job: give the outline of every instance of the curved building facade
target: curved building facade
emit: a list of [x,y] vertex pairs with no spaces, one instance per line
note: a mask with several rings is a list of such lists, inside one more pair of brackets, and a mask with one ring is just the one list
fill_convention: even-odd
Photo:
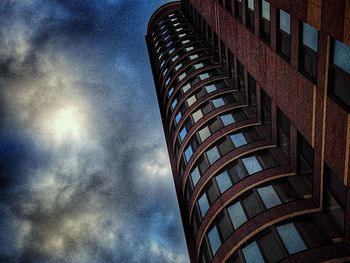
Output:
[[[319,1],[251,0],[185,0],[167,4],[159,8],[152,16],[148,26],[146,38],[164,130],[191,262],[350,262],[349,186],[350,125],[350,2],[345,0],[335,3],[328,0]],[[341,26],[341,31],[328,25]]]

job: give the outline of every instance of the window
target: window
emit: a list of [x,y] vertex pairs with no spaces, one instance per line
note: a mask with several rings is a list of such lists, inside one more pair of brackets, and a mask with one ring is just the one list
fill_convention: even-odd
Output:
[[262,170],[262,168],[260,164],[255,156],[251,156],[251,157],[242,158],[242,161],[245,167],[246,168],[249,175],[253,174]]
[[204,217],[204,216],[209,209],[209,203],[205,192],[198,200],[198,204],[201,212],[202,217]]
[[244,68],[242,64],[237,60],[238,78],[238,89],[240,90],[244,90]]
[[205,87],[205,88],[208,94],[209,93],[214,92],[216,90],[216,86],[213,84],[211,85]]
[[211,133],[208,127],[205,127],[198,132],[200,139],[202,142],[206,140],[211,134]]
[[225,9],[229,11],[230,13],[232,10],[232,0],[226,0],[225,3]]
[[250,29],[253,33],[255,30],[255,19],[254,4],[254,0],[247,0],[247,11],[246,13],[247,21],[246,21],[248,29]]
[[242,21],[242,3],[241,1],[243,0],[234,0],[235,2],[235,18],[240,21]]
[[172,109],[175,109],[176,106],[178,101],[177,100],[176,98],[175,98],[171,105]]
[[289,159],[289,154],[290,134],[290,122],[289,120],[283,113],[280,109],[277,109],[277,116],[278,136],[278,145],[281,146],[284,152]]
[[290,18],[290,14],[282,10],[279,10],[278,19],[277,41],[277,50],[278,52],[282,57],[283,58],[289,62],[290,58],[291,47]]
[[213,255],[215,255],[215,254],[221,245],[221,242],[219,234],[216,226],[215,226],[209,231],[208,236],[208,237],[211,249]]
[[251,263],[265,262],[265,261],[261,253],[256,241],[253,241],[242,249],[242,252],[245,258],[246,262]]
[[204,74],[199,75],[200,80],[204,80],[209,78],[210,77],[208,73],[204,73]]
[[344,231],[345,215],[346,199],[346,188],[343,183],[334,171],[325,163],[325,209],[336,226],[341,233],[345,232]]
[[297,150],[297,163],[298,173],[302,176],[303,180],[310,192],[312,192],[313,181],[314,161],[314,150],[312,147],[304,137],[298,132],[297,140],[298,145]]
[[283,242],[287,249],[289,254],[293,254],[301,251],[306,249],[307,248],[299,233],[292,222],[287,224],[283,225],[277,227],[277,230]]
[[330,74],[330,81],[329,85],[330,89],[330,94],[332,95],[346,107],[347,111],[350,111],[350,47],[341,42],[337,40],[334,40],[333,45],[333,52],[329,70]]
[[191,41],[187,39],[187,40],[182,41],[183,46],[184,45],[190,42]]
[[198,182],[200,178],[200,173],[198,167],[194,167],[196,168],[191,172],[190,177],[191,175],[193,185],[195,186]]
[[193,119],[195,123],[201,118],[203,117],[203,114],[200,108],[199,110],[198,110],[192,114]]
[[177,71],[182,67],[182,63],[179,63],[175,68],[176,72]]
[[223,99],[221,98],[216,99],[212,100],[212,102],[215,108],[218,108],[224,105],[225,105],[225,103]]
[[206,154],[208,158],[209,164],[213,164],[214,162],[220,158],[220,155],[218,150],[216,146],[214,146],[214,147],[207,151],[206,150]]
[[226,170],[215,177],[217,183],[221,193],[224,193],[227,189],[231,187],[232,185],[230,178]]
[[301,38],[300,46],[299,63],[299,67],[300,71],[304,73],[311,81],[315,82],[317,75],[317,63],[318,41],[318,30],[306,23],[302,23]]
[[276,192],[272,186],[270,185],[268,186],[262,187],[257,189],[258,192],[266,208],[268,209],[270,208],[278,205],[281,204],[281,201],[278,196]]
[[203,63],[197,63],[199,64],[195,64],[194,67],[195,69],[199,69],[205,66],[204,65]]
[[168,53],[171,55],[175,50],[175,48],[171,48],[173,49],[170,49]]
[[262,122],[265,123],[271,123],[271,100],[269,96],[262,90],[261,91],[262,109]]
[[193,95],[186,100],[186,101],[188,105],[189,108],[195,101],[196,103],[196,99],[195,95]]
[[168,95],[169,98],[172,94],[173,94],[174,90],[173,86],[169,91],[167,95]]
[[188,52],[194,49],[194,47],[193,46],[185,48],[186,51]]
[[227,209],[229,213],[232,223],[235,229],[236,229],[240,226],[247,221],[247,218],[240,202],[237,202],[235,203]]
[[167,86],[170,82],[170,77],[168,77],[165,83]]
[[189,145],[185,151],[184,155],[185,153],[185,158],[187,162],[188,162],[191,157],[193,154],[193,150],[191,145]]
[[226,115],[221,115],[220,118],[224,125],[225,126],[229,125],[235,122],[235,120],[233,116],[231,115],[233,114],[224,114]]
[[268,1],[264,0],[262,0],[261,3],[261,11],[260,28],[260,36],[266,43],[270,44],[270,33],[271,29],[270,28],[270,4]]
[[246,139],[242,133],[240,133],[236,134],[230,135],[230,138],[236,148],[237,148],[246,144],[247,144],[247,140]]
[[193,54],[195,55],[190,55],[190,59],[193,60],[199,57],[198,56],[197,54]]
[[187,75],[185,71],[184,73],[183,73],[178,77],[180,82],[181,81],[187,76],[185,75]]
[[176,124],[178,124],[182,117],[182,115],[180,111],[176,116],[175,119]]
[[174,62],[180,57],[178,55],[174,56],[171,60],[173,61],[171,62]]
[[183,93],[187,92],[191,87],[190,83],[189,83],[184,86],[182,88]]
[[179,133],[180,140],[183,141],[183,140],[187,134],[187,131],[185,126]]

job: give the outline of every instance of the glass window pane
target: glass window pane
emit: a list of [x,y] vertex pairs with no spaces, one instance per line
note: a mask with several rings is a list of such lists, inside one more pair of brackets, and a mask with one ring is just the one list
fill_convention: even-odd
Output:
[[173,94],[174,90],[174,88],[171,88],[168,93],[168,97],[169,97]]
[[247,221],[247,218],[242,207],[240,202],[237,202],[235,203],[227,209],[229,213],[232,223],[235,229],[236,229],[240,226]]
[[185,151],[185,155],[186,161],[190,161],[189,160],[193,154],[192,146],[191,145],[189,146],[188,147]]
[[191,86],[189,83],[184,86],[182,88],[183,93],[187,92],[191,87]]
[[212,102],[215,108],[221,107],[221,106],[225,105],[225,103],[223,99],[221,98],[216,99],[212,100]]
[[186,77],[186,73],[182,73],[179,77],[179,81],[181,81]]
[[231,115],[233,114],[228,114],[220,116],[220,118],[225,126],[226,126],[235,122],[235,120],[233,116]]
[[198,202],[202,217],[204,217],[204,216],[209,209],[209,203],[206,195],[205,193],[199,198]]
[[198,132],[200,138],[202,142],[206,140],[204,139],[206,139],[211,135],[210,131],[208,127],[205,127]]
[[265,262],[258,246],[256,242],[257,241],[254,241],[252,242],[242,249],[242,252],[244,256],[247,263],[256,263]]
[[177,104],[177,99],[176,99],[172,102],[171,106],[173,110],[176,106]]
[[287,33],[288,34],[290,34],[290,14],[282,10],[280,10],[280,29]]
[[199,64],[195,64],[194,67],[195,69],[199,69],[205,66],[204,65],[203,63],[197,63]]
[[172,62],[175,62],[178,58],[180,56],[177,55],[172,58]]
[[165,83],[167,85],[168,85],[170,81],[170,77],[169,76]]
[[278,205],[281,204],[281,201],[278,196],[274,189],[270,184],[269,186],[258,188],[257,190],[265,205],[267,209]]
[[304,242],[298,232],[293,223],[287,223],[289,224],[282,225],[277,227],[277,230],[281,238],[289,253],[289,254],[293,254],[306,249],[307,248]]
[[190,59],[193,60],[199,57],[198,56],[197,54],[193,54],[195,55],[190,55]]
[[179,63],[175,68],[176,72],[177,71],[182,67],[182,63]]
[[222,193],[224,193],[227,189],[231,187],[232,185],[230,178],[226,170],[215,177],[216,181],[221,192]]
[[206,154],[208,158],[210,164],[212,164],[221,157],[220,156],[218,149],[216,148],[218,147],[214,147],[212,148],[206,152]]
[[179,135],[182,142],[185,137],[187,133],[187,131],[185,127],[180,131]]
[[210,93],[216,90],[216,86],[213,84],[211,85],[205,87],[205,88],[208,94],[209,93]]
[[217,228],[215,225],[209,232],[208,235],[209,240],[213,256],[215,254],[221,245],[221,241],[218,233]]
[[248,8],[253,11],[254,11],[254,0],[248,0]]
[[247,142],[245,138],[242,133],[240,133],[236,134],[230,135],[231,140],[236,148],[237,148],[243,145],[247,144]]
[[270,3],[264,0],[262,0],[262,17],[269,21],[270,21]]
[[175,118],[176,124],[178,124],[182,117],[182,115],[180,111],[176,116]]
[[210,77],[208,73],[204,73],[204,74],[199,75],[200,80],[204,80],[209,78]]
[[337,40],[335,40],[334,43],[334,49],[333,62],[334,64],[342,69],[349,74],[350,74],[350,47],[343,43]]
[[269,232],[260,237],[258,241],[263,254],[268,262],[269,262],[273,263],[278,262],[285,257],[282,247],[276,238],[276,235],[269,231]]
[[252,157],[243,158],[242,161],[243,162],[245,167],[246,167],[247,171],[249,174],[250,175],[262,170],[262,168],[260,164],[256,158],[255,156],[250,156]]
[[194,95],[190,97],[186,100],[189,107],[196,101],[196,97]]
[[203,117],[203,114],[200,108],[199,110],[198,110],[192,114],[192,115],[194,122],[196,122],[201,118]]
[[200,178],[200,173],[198,167],[198,165],[191,173],[192,182],[194,186],[197,184]]
[[318,30],[315,28],[306,23],[303,23],[303,44],[308,47],[317,52],[318,48]]

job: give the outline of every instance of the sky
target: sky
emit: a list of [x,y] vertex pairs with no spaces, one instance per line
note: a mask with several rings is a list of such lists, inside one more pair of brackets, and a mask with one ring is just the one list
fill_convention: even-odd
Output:
[[66,263],[157,262],[189,262],[164,137],[144,36],[150,16],[166,0],[0,0],[0,250],[0,262]]

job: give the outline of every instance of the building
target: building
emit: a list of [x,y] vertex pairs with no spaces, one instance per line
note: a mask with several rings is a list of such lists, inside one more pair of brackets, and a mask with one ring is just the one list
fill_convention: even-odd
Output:
[[350,176],[349,172],[350,136],[350,0],[312,0],[184,0],[167,4],[159,8],[150,19],[146,39],[180,208],[191,262],[350,262]]

